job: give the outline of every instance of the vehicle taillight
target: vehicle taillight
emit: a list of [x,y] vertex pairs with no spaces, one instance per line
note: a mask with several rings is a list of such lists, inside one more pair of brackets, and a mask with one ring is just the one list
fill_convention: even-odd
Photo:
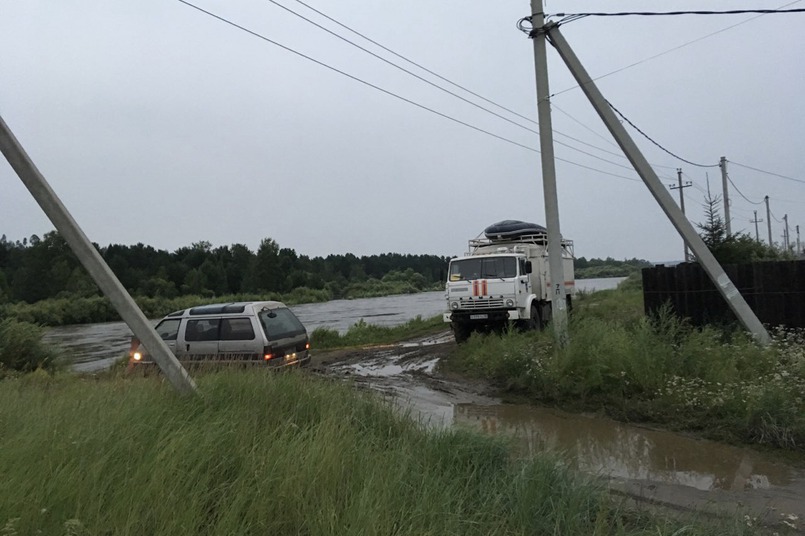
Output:
[[264,347],[263,356],[263,358],[266,362],[274,357],[272,348],[270,347]]

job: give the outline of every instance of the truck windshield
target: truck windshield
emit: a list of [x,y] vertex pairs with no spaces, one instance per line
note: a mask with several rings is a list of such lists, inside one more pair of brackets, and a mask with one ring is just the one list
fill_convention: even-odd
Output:
[[452,261],[450,265],[450,281],[471,280],[489,278],[511,278],[517,276],[517,261],[516,257],[486,257],[484,258],[468,258]]

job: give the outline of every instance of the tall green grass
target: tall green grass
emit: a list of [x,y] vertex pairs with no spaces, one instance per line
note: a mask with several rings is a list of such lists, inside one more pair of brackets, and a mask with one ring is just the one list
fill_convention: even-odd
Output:
[[371,344],[385,344],[447,330],[441,315],[426,319],[418,316],[402,325],[392,327],[382,326],[366,323],[363,319],[351,326],[345,334],[340,334],[337,330],[330,328],[316,328],[311,334],[311,344],[313,348],[322,349],[356,346]]
[[569,326],[570,342],[564,349],[557,347],[553,333],[511,333],[503,337],[472,337],[469,343],[460,348],[447,365],[471,374],[491,378],[510,391],[544,402],[588,410],[603,410],[614,416],[631,420],[660,422],[682,429],[701,431],[712,437],[805,451],[805,333],[777,331],[772,346],[762,348],[742,332],[724,332],[714,328],[695,329],[664,310],[654,320],[643,316],[639,290],[623,289],[586,295],[577,304]]
[[[356,393],[347,386],[312,378],[295,370],[283,375],[252,371],[226,371],[198,378],[202,397],[180,397],[156,379],[98,381],[40,373],[0,382],[0,476],[0,525],[4,534],[224,535],[305,534],[483,535],[524,534],[601,535],[676,534],[681,525],[619,510],[602,491],[546,457],[526,462],[512,459],[505,444],[467,432],[445,431],[430,433],[365,394]],[[739,523],[720,530],[687,527],[685,534],[735,534]]]

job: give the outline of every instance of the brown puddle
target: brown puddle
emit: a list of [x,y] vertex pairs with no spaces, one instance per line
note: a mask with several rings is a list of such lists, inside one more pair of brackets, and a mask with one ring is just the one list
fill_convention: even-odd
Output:
[[547,450],[559,452],[568,464],[584,472],[602,476],[633,480],[641,480],[686,486],[705,491],[718,489],[736,491],[782,487],[803,478],[802,471],[764,459],[761,454],[751,450],[709,441],[691,438],[668,432],[658,431],[622,424],[605,418],[571,414],[545,408],[519,405],[490,405],[456,404],[453,408],[453,424],[471,427],[492,435],[504,435],[514,437],[524,456]]

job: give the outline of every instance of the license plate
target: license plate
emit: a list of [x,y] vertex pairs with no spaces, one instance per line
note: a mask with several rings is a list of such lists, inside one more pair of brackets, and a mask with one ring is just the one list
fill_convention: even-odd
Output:
[[470,317],[471,320],[477,320],[486,319],[488,318],[488,314],[471,314]]

